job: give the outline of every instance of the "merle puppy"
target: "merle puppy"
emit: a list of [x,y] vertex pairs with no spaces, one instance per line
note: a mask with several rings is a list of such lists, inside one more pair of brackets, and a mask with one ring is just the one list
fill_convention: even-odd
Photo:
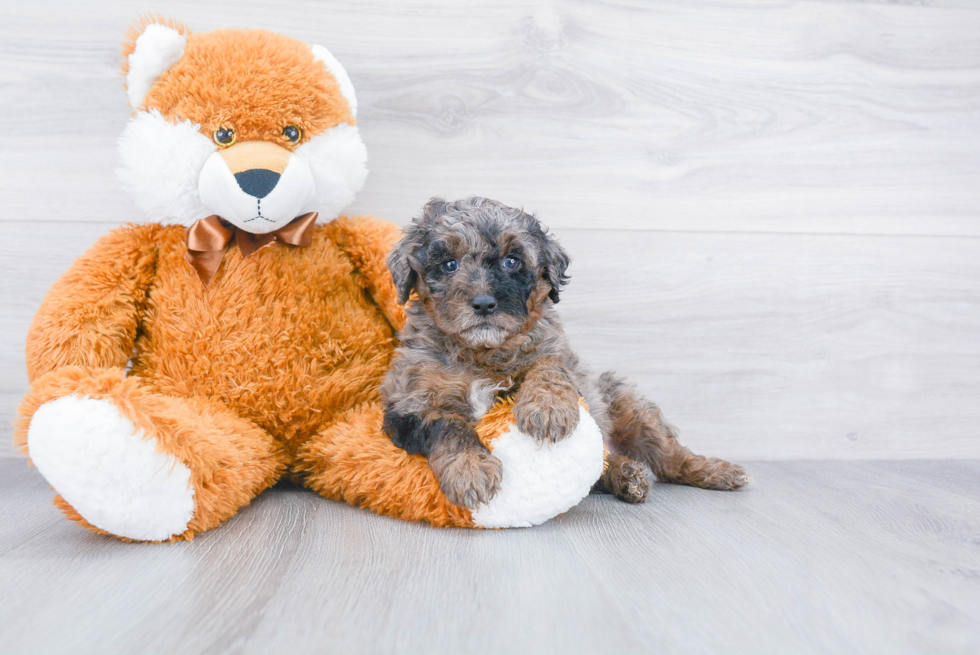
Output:
[[593,376],[572,351],[554,306],[565,283],[569,256],[533,215],[485,198],[473,197],[453,202],[431,199],[389,255],[388,265],[403,303],[408,302],[407,319],[395,360],[380,389],[385,405],[384,430],[395,444],[411,453],[425,454],[446,496],[455,504],[471,508],[489,500],[499,488],[502,465],[479,440],[473,427],[500,393],[516,394],[514,412],[518,429],[546,443],[561,440],[572,432],[579,419],[578,399],[582,395],[601,431],[610,456],[597,489],[631,502],[645,501],[649,488],[642,464],[649,465],[659,480],[714,489],[738,489],[751,479],[744,468],[719,459],[696,455],[678,443],[676,431],[663,420],[660,409],[611,372]]

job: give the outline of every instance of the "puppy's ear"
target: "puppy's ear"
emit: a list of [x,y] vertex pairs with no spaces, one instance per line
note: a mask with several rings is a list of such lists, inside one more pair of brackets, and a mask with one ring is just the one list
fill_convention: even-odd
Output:
[[418,275],[412,266],[412,256],[416,246],[417,227],[413,225],[407,228],[403,237],[396,244],[389,254],[386,262],[397,290],[399,303],[405,304],[416,287],[418,280]]
[[448,203],[443,199],[438,197],[433,197],[423,206],[421,216],[414,221],[417,225],[426,226],[434,224],[438,218],[447,212]]
[[538,244],[539,252],[539,264],[542,270],[542,275],[552,287],[549,296],[554,303],[558,303],[560,291],[569,282],[570,278],[565,272],[571,262],[567,253],[554,236],[548,233],[547,228],[541,225],[534,217],[529,215],[532,221],[530,232]]
[[545,254],[545,275],[552,288],[549,295],[554,303],[559,303],[559,293],[571,279],[565,272],[570,263],[570,259],[566,252],[552,235],[546,235],[547,246],[542,250]]
[[422,265],[418,260],[418,254],[423,248],[425,235],[440,216],[445,213],[447,204],[442,198],[432,197],[423,207],[420,215],[412,219],[412,223],[405,228],[403,238],[398,241],[388,256],[387,263],[399,295],[398,299],[401,304],[405,304],[417,286]]
[[403,304],[407,302],[411,294],[417,287],[420,272],[425,264],[419,261],[419,254],[423,249],[425,236],[440,216],[445,213],[448,203],[441,198],[432,197],[423,207],[420,215],[413,218],[412,223],[405,228],[405,235],[395,246],[388,256],[387,263],[399,295],[399,302]]

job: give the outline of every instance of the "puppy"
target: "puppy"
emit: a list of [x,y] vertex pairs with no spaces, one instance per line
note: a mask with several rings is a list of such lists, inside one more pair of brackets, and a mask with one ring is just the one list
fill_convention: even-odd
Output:
[[601,430],[608,453],[605,471],[593,490],[609,492],[628,502],[644,502],[649,489],[643,464],[648,465],[659,480],[727,491],[745,485],[750,479],[744,468],[719,459],[695,455],[678,442],[676,431],[664,421],[658,406],[637,394],[634,388],[610,372],[595,377],[579,360],[570,347],[555,308],[568,277],[569,256],[533,215],[485,198],[473,197],[449,203],[435,198],[426,205],[391,252],[387,261],[402,303],[407,302],[407,323],[400,336],[401,345],[380,390],[385,404],[384,432],[403,450],[426,455],[449,501],[472,509],[490,499],[500,487],[502,465],[478,439],[474,426],[499,394],[515,394],[514,416],[519,430],[543,442],[556,442],[568,436],[578,424],[580,395]]

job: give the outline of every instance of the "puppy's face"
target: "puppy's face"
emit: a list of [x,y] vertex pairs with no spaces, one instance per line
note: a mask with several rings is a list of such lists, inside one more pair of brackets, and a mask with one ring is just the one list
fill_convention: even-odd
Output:
[[406,230],[406,235],[392,251],[388,262],[403,303],[416,290],[420,302],[440,330],[455,337],[466,346],[477,348],[497,348],[512,337],[528,329],[539,316],[542,303],[557,302],[559,289],[568,280],[563,273],[569,262],[567,255],[534,217],[520,210],[483,198],[469,198],[451,203],[435,199],[426,205],[422,213]]
[[527,236],[512,227],[495,225],[472,231],[465,229],[457,231],[449,230],[438,235],[424,250],[424,265],[420,267],[418,290],[423,305],[442,331],[456,336],[464,343],[472,347],[494,348],[523,329],[529,317],[531,298],[539,283],[539,269],[537,253]]

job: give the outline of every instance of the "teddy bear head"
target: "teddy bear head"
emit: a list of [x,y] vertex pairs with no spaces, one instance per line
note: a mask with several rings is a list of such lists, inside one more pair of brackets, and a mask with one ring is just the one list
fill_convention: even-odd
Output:
[[195,34],[176,21],[155,18],[143,20],[132,27],[123,51],[127,95],[134,112],[120,139],[120,180],[151,221],[189,226],[200,219],[214,214],[243,230],[256,234],[273,232],[306,212],[318,212],[321,219],[332,219],[351,203],[367,176],[365,148],[356,125],[357,101],[347,72],[326,48],[267,31],[238,29]]

